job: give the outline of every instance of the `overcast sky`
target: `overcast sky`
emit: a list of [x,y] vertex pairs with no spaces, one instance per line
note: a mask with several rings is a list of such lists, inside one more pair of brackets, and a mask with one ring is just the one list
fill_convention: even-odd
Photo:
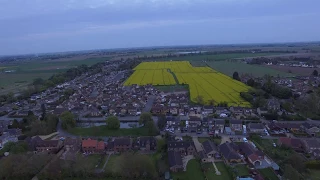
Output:
[[314,41],[320,40],[320,0],[0,0],[0,55],[67,51],[78,50],[135,47],[204,44],[224,44],[277,42]]

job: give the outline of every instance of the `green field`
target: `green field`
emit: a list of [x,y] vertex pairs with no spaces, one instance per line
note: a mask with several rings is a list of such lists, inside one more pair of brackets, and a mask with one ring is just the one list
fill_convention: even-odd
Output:
[[[47,79],[54,74],[66,71],[66,70],[71,68],[76,67],[82,64],[85,64],[89,66],[96,64],[96,63],[105,61],[109,58],[89,58],[82,60],[68,60],[62,61],[57,60],[47,61],[36,60],[28,62],[23,63],[9,64],[5,64],[2,66],[0,66],[0,73],[1,77],[0,86],[0,94],[8,93],[8,92],[12,91],[14,92],[20,89],[25,87],[27,84],[31,83],[34,79],[39,78]],[[6,73],[3,72],[9,70],[13,70],[16,72]]]
[[94,127],[86,128],[82,128],[78,127],[68,130],[69,133],[80,136],[117,136],[148,136],[148,129],[143,127],[139,128],[120,129],[116,130],[111,130],[106,127],[108,126],[96,126]]
[[194,160],[190,160],[187,165],[187,169],[186,172],[184,172],[172,173],[173,179],[176,180],[203,180],[205,179],[202,171],[201,168],[200,164],[197,160],[193,159]]
[[241,53],[226,53],[228,54],[204,55],[206,54],[200,55],[198,54],[194,55],[182,56],[178,57],[162,58],[156,58],[153,60],[158,60],[162,61],[167,60],[184,60],[193,61],[193,60],[197,61],[202,60],[213,61],[217,61],[231,59],[239,58],[252,57],[267,56],[274,55],[278,55],[282,53],[279,53]]
[[238,72],[241,77],[241,74],[247,74],[252,75],[257,77],[261,77],[267,74],[271,75],[272,76],[278,76],[278,75],[282,77],[291,77],[294,75],[292,74],[283,72],[270,68],[264,66],[256,65],[251,65],[243,63],[238,62],[220,61],[212,61],[206,63],[212,68],[227,75],[232,77],[233,73],[236,71]]

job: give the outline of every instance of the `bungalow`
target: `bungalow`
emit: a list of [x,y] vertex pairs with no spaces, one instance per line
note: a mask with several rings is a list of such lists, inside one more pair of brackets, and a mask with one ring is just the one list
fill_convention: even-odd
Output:
[[206,161],[208,159],[206,158],[219,157],[218,150],[217,146],[212,142],[213,141],[208,140],[202,143],[203,150],[203,153],[205,156],[202,155],[202,161]]
[[156,150],[157,146],[157,139],[156,141],[155,137],[138,137],[136,143],[136,148],[137,146],[140,150],[147,151],[152,151]]
[[103,141],[99,141],[95,140],[88,138],[90,139],[82,140],[82,151],[86,153],[92,154],[93,152],[93,154],[98,153],[104,153],[105,151],[105,145]]
[[228,109],[224,107],[215,107],[214,109],[214,113],[219,115],[223,114],[230,115],[230,111],[226,110]]
[[174,151],[181,152],[179,153],[183,156],[188,155],[194,155],[196,154],[196,150],[193,142],[191,141],[178,141],[180,142],[174,141],[169,141],[167,147],[168,147],[168,151]]
[[188,124],[190,126],[196,127],[197,126],[201,125],[201,118],[200,118],[196,116],[190,116],[187,122],[185,123]]
[[305,139],[304,141],[306,150],[309,154],[310,153],[316,150],[320,150],[320,142],[316,139]]
[[264,153],[261,151],[253,147],[253,145],[249,143],[243,142],[242,142],[238,144],[239,148],[239,152],[245,156],[252,165],[257,166],[261,166],[264,159]]
[[304,129],[306,133],[307,133],[312,136],[317,136],[320,132],[320,128],[313,124],[312,124],[306,122],[302,124],[301,125],[302,129]]
[[305,144],[302,140],[295,138],[284,137],[280,137],[278,141],[278,145],[281,146],[283,146],[291,148],[296,151],[299,152],[305,152]]
[[238,154],[239,148],[235,143],[224,143],[219,146],[219,150],[222,155],[222,156],[227,164],[232,163],[238,163],[242,162],[242,159],[239,153]]
[[169,167],[172,172],[176,172],[184,170],[183,169],[183,164],[181,154],[177,151],[168,151],[168,157],[169,163]]

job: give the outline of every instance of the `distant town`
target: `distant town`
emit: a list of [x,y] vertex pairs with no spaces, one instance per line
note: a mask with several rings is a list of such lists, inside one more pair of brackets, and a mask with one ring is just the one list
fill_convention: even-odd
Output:
[[[298,45],[286,48],[252,47],[229,50],[211,51],[210,47],[186,48],[172,48],[175,52],[139,56],[138,54],[146,50],[140,50],[109,52],[102,56],[112,55],[112,59],[100,60],[95,64],[74,66],[63,71],[56,72],[48,78],[37,77],[18,91],[9,92],[0,96],[0,167],[0,177],[12,179],[66,179],[70,178],[141,179],[165,179],[184,180],[190,178],[194,179],[221,180],[235,179],[239,180],[314,179],[318,177],[320,164],[320,94],[319,55],[307,47]],[[211,68],[230,77],[233,81],[247,87],[248,91],[236,93],[244,105],[216,100],[221,94],[214,93],[209,96],[199,93],[196,98],[191,97],[194,93],[192,88],[209,88],[200,83],[196,86],[186,83],[175,83],[182,80],[173,75],[174,83],[170,85],[155,83],[135,83],[129,85],[125,83],[135,73],[135,69],[141,62],[170,62],[181,61],[189,61],[192,66]],[[19,58],[1,57],[4,67],[1,71],[0,76],[10,74],[17,75],[20,70],[14,68]],[[86,52],[80,56],[89,56],[97,52]],[[78,56],[70,54],[62,58],[74,58]],[[225,56],[222,61],[217,57]],[[138,77],[139,82],[145,80]],[[169,72],[173,74],[178,71]]]

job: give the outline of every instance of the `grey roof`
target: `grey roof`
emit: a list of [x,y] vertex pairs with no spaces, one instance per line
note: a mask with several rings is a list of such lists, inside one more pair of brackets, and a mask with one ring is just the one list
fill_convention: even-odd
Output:
[[191,146],[194,146],[194,143],[191,141],[178,141],[180,142],[176,141],[170,141],[172,142],[168,142],[168,148],[187,148]]
[[230,120],[229,123],[232,124],[242,124],[242,121],[240,120]]
[[215,120],[215,124],[224,125],[225,124],[225,120]]
[[123,145],[131,145],[131,139],[129,138],[116,138],[114,141],[114,145],[116,146]]
[[265,128],[263,124],[261,123],[250,123],[248,126],[249,129],[264,129]]
[[320,148],[320,144],[318,140],[316,139],[306,139],[305,141],[307,145],[311,148]]
[[220,144],[219,149],[224,158],[228,160],[233,159],[239,159],[241,158],[239,154],[237,153],[235,149],[236,149],[237,145],[233,143],[225,143],[221,145]]
[[182,158],[180,152],[174,151],[168,151],[169,166],[171,167],[176,166],[176,165],[181,166],[183,165]]
[[208,140],[204,142],[203,141],[202,145],[204,149],[207,154],[213,151],[217,152],[215,151],[217,151],[217,147],[216,146],[212,141]]

